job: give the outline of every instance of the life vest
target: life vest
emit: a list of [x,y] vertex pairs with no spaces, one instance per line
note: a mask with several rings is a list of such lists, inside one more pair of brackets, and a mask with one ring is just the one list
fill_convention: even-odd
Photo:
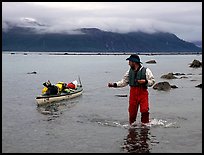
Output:
[[134,87],[137,86],[142,86],[147,87],[147,84],[140,84],[136,81],[138,80],[145,79],[146,81],[146,69],[147,68],[143,67],[138,71],[136,72],[131,68],[130,67],[129,74],[129,85]]

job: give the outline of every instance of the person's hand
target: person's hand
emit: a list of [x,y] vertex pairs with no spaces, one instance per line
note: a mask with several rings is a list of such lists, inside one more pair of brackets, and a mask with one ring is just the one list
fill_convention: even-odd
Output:
[[147,81],[144,79],[140,79],[142,80],[138,80],[139,85],[140,84],[143,84]]

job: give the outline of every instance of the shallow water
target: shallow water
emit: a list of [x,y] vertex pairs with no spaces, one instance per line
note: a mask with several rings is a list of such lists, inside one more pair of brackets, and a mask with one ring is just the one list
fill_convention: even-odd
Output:
[[[2,53],[2,153],[52,153],[70,153],[74,152],[101,153],[145,152],[154,153],[202,153],[202,89],[194,87],[202,82],[202,68],[190,68],[188,65],[195,59],[202,61],[202,55],[140,55],[144,66],[151,68],[157,82],[164,81],[160,76],[172,72],[186,73],[187,78],[167,80],[170,84],[178,85],[178,89],[172,89],[167,92],[159,91],[149,88],[150,111],[151,122],[144,128],[140,123],[140,113],[138,113],[137,124],[134,128],[128,125],[128,97],[119,97],[116,95],[129,95],[129,87],[114,89],[107,87],[107,83],[120,80],[128,68],[127,55],[69,55],[27,54],[29,55]],[[79,75],[84,89],[82,96],[69,100],[60,102],[55,105],[53,113],[45,115],[42,112],[46,107],[37,107],[35,100],[36,95],[40,94],[43,87],[42,83],[49,79],[53,84],[59,81],[69,82],[78,79]],[[155,59],[157,64],[146,64],[145,62],[151,59]],[[26,74],[35,70],[38,74]]]

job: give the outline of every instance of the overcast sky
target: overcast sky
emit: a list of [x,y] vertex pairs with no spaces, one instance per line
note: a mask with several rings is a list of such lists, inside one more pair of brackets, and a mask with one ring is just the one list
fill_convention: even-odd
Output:
[[173,33],[183,40],[190,41],[202,40],[202,2],[2,2],[2,24],[5,29],[7,26],[6,22],[11,22],[20,25],[27,24],[30,22],[36,22],[42,26],[38,27],[44,28],[48,31],[52,31],[56,32],[61,31],[65,32],[73,29],[82,28],[98,28],[102,30],[116,32],[120,32],[141,31],[150,32],[161,31]]

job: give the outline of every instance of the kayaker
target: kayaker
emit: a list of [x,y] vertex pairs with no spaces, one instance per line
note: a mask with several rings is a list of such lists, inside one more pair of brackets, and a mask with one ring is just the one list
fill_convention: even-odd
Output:
[[153,75],[150,69],[141,65],[140,57],[136,54],[133,54],[125,60],[129,60],[129,64],[130,68],[125,74],[122,80],[116,82],[110,83],[108,83],[108,87],[111,87],[118,88],[127,86],[129,83],[130,88],[129,105],[128,112],[129,110],[129,124],[131,125],[135,122],[136,124],[136,120],[138,109],[139,105],[140,106],[141,118],[142,125],[143,124],[149,123],[149,107],[148,92],[147,88],[152,86],[155,82],[154,76]]

